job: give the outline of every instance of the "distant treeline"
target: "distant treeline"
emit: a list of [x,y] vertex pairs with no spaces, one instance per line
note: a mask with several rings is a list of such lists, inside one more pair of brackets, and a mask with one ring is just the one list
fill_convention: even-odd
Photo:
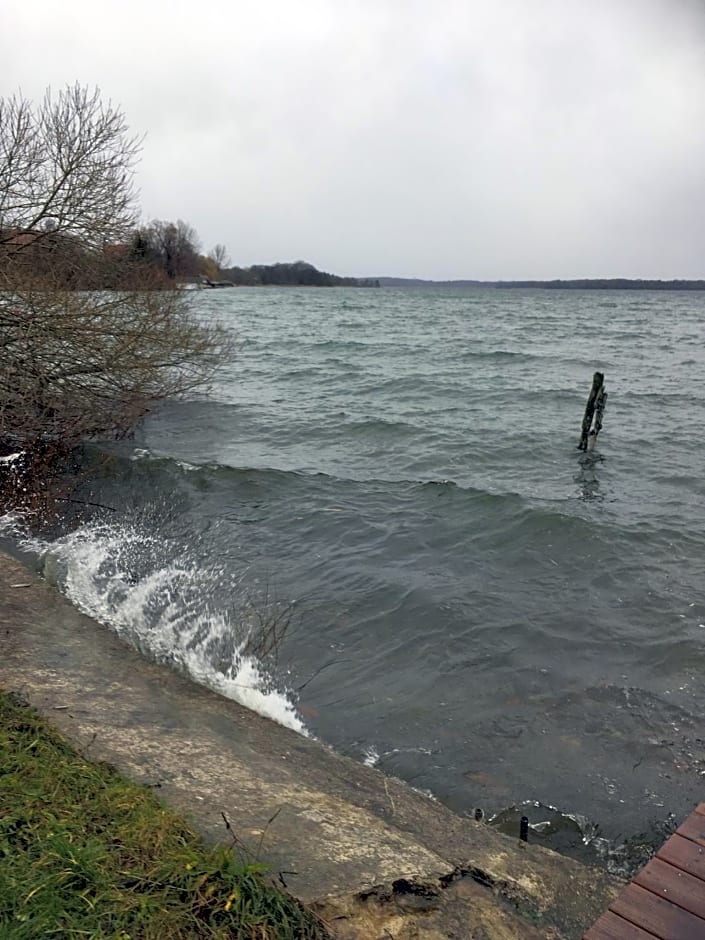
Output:
[[202,253],[200,241],[194,228],[182,220],[175,221],[155,220],[135,229],[123,243],[88,244],[79,238],[54,231],[49,225],[37,230],[0,229],[0,281],[6,276],[22,274],[27,280],[51,282],[54,287],[71,290],[116,289],[135,287],[167,287],[174,284],[201,283],[216,286],[242,285],[257,286],[380,287],[378,280],[342,277],[316,269],[312,264],[303,261],[246,267],[231,266],[225,246],[219,243],[206,255]]
[[339,276],[318,270],[311,263],[300,261],[243,267],[230,265],[225,246],[217,244],[206,257],[200,253],[200,244],[195,230],[189,225],[180,220],[175,223],[156,220],[136,232],[131,244],[125,246],[129,255],[138,258],[156,268],[171,279],[193,281],[204,280],[239,286],[250,286],[379,287],[379,283],[372,279],[361,279]]
[[692,291],[705,290],[705,280],[667,280],[622,278],[484,281],[463,279],[438,281],[410,278],[384,277],[363,278],[343,277],[322,271],[303,260],[245,267],[231,265],[225,245],[217,244],[207,255],[203,254],[197,232],[185,221],[154,220],[130,232],[122,243],[91,244],[77,237],[54,231],[48,223],[40,229],[0,229],[0,283],[5,276],[21,274],[32,280],[51,280],[54,287],[89,290],[148,286],[156,288],[182,283],[207,283],[213,286],[280,286],[376,288],[381,287],[425,287],[569,290],[611,290]]
[[338,276],[327,272],[320,271],[311,264],[304,261],[297,261],[289,263],[277,263],[269,265],[255,265],[245,268],[235,266],[223,269],[222,277],[237,285],[248,286],[303,286],[326,287],[380,287],[378,279],[362,279]]
[[705,290],[705,280],[687,280],[681,279],[667,280],[612,278],[608,279],[532,280],[499,281],[457,280],[438,281],[408,278],[381,277],[376,279],[381,287],[437,287],[441,286],[467,288],[492,288],[509,289],[520,288],[578,290],[659,290],[663,291],[684,290],[692,291]]

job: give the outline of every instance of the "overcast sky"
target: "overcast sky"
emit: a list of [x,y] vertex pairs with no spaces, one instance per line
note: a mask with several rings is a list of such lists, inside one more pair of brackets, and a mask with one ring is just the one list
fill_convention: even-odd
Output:
[[132,130],[146,136],[137,178],[143,218],[185,219],[197,229],[205,251],[221,241],[237,265],[303,259],[340,274],[496,279],[601,276],[705,278],[705,0],[188,0],[0,0],[0,96],[21,89],[28,98],[76,81],[93,86],[124,109]]

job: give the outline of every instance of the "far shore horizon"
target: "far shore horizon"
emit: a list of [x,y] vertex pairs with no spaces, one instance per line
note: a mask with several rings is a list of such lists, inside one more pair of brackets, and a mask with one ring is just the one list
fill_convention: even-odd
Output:
[[411,277],[375,276],[365,279],[379,282],[381,287],[436,287],[440,286],[514,289],[519,288],[552,289],[604,289],[681,290],[705,290],[705,279],[696,279],[624,278],[620,277],[600,278],[543,279],[487,280],[463,278],[436,279]]

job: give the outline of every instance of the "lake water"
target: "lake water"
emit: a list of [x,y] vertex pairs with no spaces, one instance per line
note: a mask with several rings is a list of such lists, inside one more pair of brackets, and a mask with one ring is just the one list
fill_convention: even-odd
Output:
[[[705,487],[702,456],[705,431],[705,295],[694,293],[526,291],[236,289],[193,294],[198,314],[223,323],[237,338],[237,350],[208,395],[169,405],[149,418],[133,440],[112,448],[109,462],[95,454],[94,478],[83,485],[83,497],[113,507],[59,537],[22,546],[76,604],[109,624],[141,649],[233,697],[431,794],[462,814],[479,807],[511,831],[524,811],[535,825],[530,838],[626,871],[669,830],[705,793]],[[575,449],[592,374],[603,370],[609,397],[598,449],[586,456]],[[286,632],[263,662],[241,643],[258,617]]]

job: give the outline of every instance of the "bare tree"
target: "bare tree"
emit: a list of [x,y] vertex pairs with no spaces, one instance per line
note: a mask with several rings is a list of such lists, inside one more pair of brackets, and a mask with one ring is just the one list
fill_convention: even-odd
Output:
[[217,243],[209,253],[209,257],[215,262],[219,270],[222,270],[230,265],[230,259],[225,245]]
[[199,254],[200,244],[195,228],[179,218],[176,223],[160,220],[154,220],[136,233],[141,249],[149,260],[161,268],[171,280],[181,277],[192,277],[200,273],[201,261]]
[[49,89],[39,106],[19,95],[0,100],[0,242],[22,248],[29,240],[17,242],[16,237],[23,234],[39,240],[48,233],[70,236],[94,247],[124,239],[135,224],[134,166],[141,148],[140,139],[129,135],[124,115],[109,103],[104,104],[97,89],[91,91],[77,84],[62,91],[55,98]]
[[[102,103],[98,93],[74,86],[53,99],[49,91],[38,108],[18,96],[0,102],[0,452],[24,451],[24,478],[15,480],[18,493],[44,487],[58,461],[88,437],[124,437],[156,402],[206,383],[227,350],[222,333],[194,317],[186,293],[167,288],[163,273],[131,256],[124,242],[134,225],[133,167],[140,145],[128,132],[122,112]],[[0,464],[0,509],[13,501],[2,478],[6,464]],[[174,227],[178,245],[196,236],[183,222]],[[87,284],[112,290],[77,290]]]

